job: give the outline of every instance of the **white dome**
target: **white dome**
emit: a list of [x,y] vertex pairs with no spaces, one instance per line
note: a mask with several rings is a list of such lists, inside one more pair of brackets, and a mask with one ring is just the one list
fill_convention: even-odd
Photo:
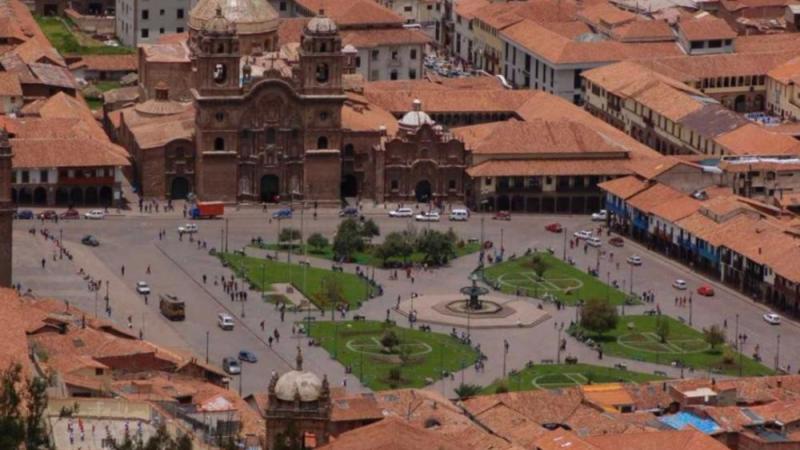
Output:
[[408,112],[400,119],[399,124],[400,126],[410,128],[418,128],[423,125],[434,125],[435,121],[426,113],[422,109],[422,104],[419,99],[415,99],[412,103],[412,110]]
[[305,372],[294,370],[286,373],[280,376],[275,386],[275,394],[280,400],[287,401],[294,401],[296,393],[299,393],[300,400],[305,402],[318,400],[322,390],[322,383],[316,375],[310,372]]
[[337,32],[337,26],[333,20],[321,14],[316,16],[308,22],[307,27],[308,31],[317,34],[331,34]]

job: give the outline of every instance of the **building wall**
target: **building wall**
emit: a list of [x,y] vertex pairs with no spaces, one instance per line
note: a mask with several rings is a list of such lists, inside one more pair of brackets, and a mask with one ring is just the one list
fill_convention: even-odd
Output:
[[786,85],[770,77],[766,78],[766,93],[767,111],[771,114],[778,116],[786,120],[797,120],[800,116],[800,92],[795,84]]
[[418,79],[422,78],[423,72],[424,46],[420,44],[413,45],[383,46],[358,49],[358,62],[356,69],[365,79],[370,81]]
[[160,0],[156,2],[145,0],[117,0],[116,29],[118,38],[127,46],[135,46],[141,43],[152,43],[157,41],[162,35],[185,32],[187,28],[187,21],[191,6],[191,0]]

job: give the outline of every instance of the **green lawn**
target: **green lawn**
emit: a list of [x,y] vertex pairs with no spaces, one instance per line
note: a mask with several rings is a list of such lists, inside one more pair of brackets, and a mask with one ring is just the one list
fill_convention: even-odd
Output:
[[[356,308],[367,299],[368,287],[365,281],[354,274],[338,272],[312,267],[305,268],[305,285],[304,281],[304,266],[297,264],[291,264],[235,254],[227,253],[220,256],[237,274],[246,276],[248,281],[259,289],[270,290],[273,283],[291,283],[308,298],[315,302],[315,295],[321,291],[323,280],[332,277],[339,279],[342,285],[344,297],[351,306]],[[317,305],[329,309],[329,305]]]
[[[302,246],[298,243],[293,245],[293,251],[298,254],[302,254],[305,249],[303,247],[307,247],[308,255],[333,261],[334,259],[334,253],[331,245],[318,249],[304,244]],[[368,248],[364,251],[355,253],[353,263],[372,266],[380,268],[382,261],[374,256],[370,248]],[[455,245],[456,257],[468,255],[477,252],[480,248],[479,243],[467,243],[465,242],[461,245]],[[285,251],[289,247],[288,244],[263,243],[252,245],[261,249]],[[408,259],[409,262],[416,263],[422,263],[424,258],[424,254],[420,252],[414,252]],[[389,258],[386,263],[403,263],[402,258]]]
[[102,92],[106,92],[110,90],[117,89],[121,87],[120,81],[102,81],[98,80],[91,83],[96,87]]
[[[352,373],[361,379],[364,384],[374,390],[413,387],[419,388],[427,385],[426,379],[437,380],[441,377],[442,371],[454,372],[474,363],[478,352],[448,335],[403,328],[376,321],[361,321],[337,322],[325,321],[311,324],[311,335],[339,362],[352,368]],[[406,363],[402,363],[399,352],[388,352],[380,343],[386,329],[394,330],[400,341],[398,348],[405,349]],[[400,380],[390,379],[390,370],[394,368],[400,368]]]
[[108,46],[77,31],[73,32],[71,27],[65,19],[57,17],[47,17],[37,16],[36,20],[43,32],[51,43],[62,55],[71,54],[132,54],[136,49],[125,47],[114,47]]
[[632,382],[639,383],[663,379],[663,377],[645,373],[628,371],[606,367],[584,364],[539,364],[511,374],[505,378],[496,381],[482,390],[486,394],[492,394],[497,392],[498,386],[502,386],[511,391],[520,391],[536,389],[549,389],[575,386],[581,384],[590,384],[620,382]]
[[538,253],[548,266],[543,275],[544,280],[534,281],[538,279],[530,264],[534,255],[525,256],[486,267],[484,273],[486,281],[493,286],[498,286],[504,292],[514,294],[519,290],[524,295],[540,298],[546,293],[551,295],[569,305],[574,305],[580,300],[591,298],[608,298],[612,304],[622,304],[627,297],[625,293],[574,267],[547,253]]
[[[588,337],[601,344],[605,354],[636,360],[668,365],[675,361],[681,361],[688,367],[692,367],[696,370],[708,370],[729,375],[739,375],[739,355],[726,345],[719,347],[713,351],[705,341],[703,333],[667,316],[660,316],[669,323],[669,334],[666,343],[662,343],[655,333],[658,316],[634,316],[621,316],[616,328],[602,336],[583,331]],[[747,357],[742,356],[742,375],[753,376],[771,374],[772,370]],[[726,362],[723,356],[725,352],[733,356],[732,361]]]

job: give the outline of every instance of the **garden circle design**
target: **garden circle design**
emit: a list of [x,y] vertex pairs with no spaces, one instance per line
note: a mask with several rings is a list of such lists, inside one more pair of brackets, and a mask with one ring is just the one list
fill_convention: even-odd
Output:
[[617,340],[618,344],[631,350],[650,353],[681,354],[701,353],[711,349],[710,345],[702,339],[698,338],[692,339],[669,339],[663,344],[658,335],[652,332],[645,332],[643,333],[631,333],[618,336]]
[[[367,338],[358,338],[347,341],[346,346],[349,350],[355,353],[361,353],[371,355],[382,356],[386,354],[381,351],[384,348],[378,337],[369,337]],[[407,349],[409,352],[408,357],[418,357],[426,355],[433,352],[433,348],[428,344],[424,342],[416,340],[409,340],[400,343],[397,347]]]
[[580,373],[553,373],[551,374],[543,374],[533,378],[530,383],[536,388],[541,389],[550,389],[562,387],[577,386],[586,384],[590,381],[585,376]]
[[508,286],[514,289],[548,291],[575,291],[583,288],[583,282],[575,278],[551,278],[545,277],[540,279],[535,272],[510,272],[499,275],[496,281],[502,285]]

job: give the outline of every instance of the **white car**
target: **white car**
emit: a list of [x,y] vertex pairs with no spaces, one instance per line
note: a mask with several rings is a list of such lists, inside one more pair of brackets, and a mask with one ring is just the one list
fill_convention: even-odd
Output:
[[574,235],[577,239],[588,239],[592,237],[592,232],[587,230],[582,230],[575,232]]
[[586,244],[592,247],[598,247],[602,246],[602,242],[600,238],[598,237],[593,236],[586,239]]
[[221,329],[226,330],[234,330],[234,320],[232,316],[226,313],[218,313],[218,325]]
[[600,211],[591,215],[592,221],[603,221],[607,220],[608,215],[607,210],[600,210]]
[[440,221],[440,214],[437,212],[424,212],[415,216],[415,221],[428,222],[436,222]]
[[136,292],[142,295],[147,295],[151,293],[150,287],[149,286],[147,282],[143,281],[138,281],[136,284]]
[[781,322],[781,318],[778,314],[772,313],[767,313],[762,316],[764,320],[770,324],[775,325],[779,325]]
[[687,284],[685,280],[680,279],[676,279],[673,283],[672,285],[675,289],[682,290],[686,290],[687,288]]
[[104,219],[105,215],[105,211],[98,209],[94,209],[85,213],[84,216],[87,219],[92,219],[97,220]]
[[413,210],[410,208],[399,208],[389,212],[389,217],[395,218],[399,218],[412,217],[413,215]]
[[636,266],[640,266],[642,264],[642,260],[640,256],[636,255],[633,255],[627,258],[627,260],[628,264]]
[[452,209],[449,215],[449,221],[467,221],[469,217],[469,212],[465,209]]
[[187,233],[191,234],[199,232],[198,231],[198,226],[192,223],[188,223],[186,224],[178,227],[178,232],[181,233]]

